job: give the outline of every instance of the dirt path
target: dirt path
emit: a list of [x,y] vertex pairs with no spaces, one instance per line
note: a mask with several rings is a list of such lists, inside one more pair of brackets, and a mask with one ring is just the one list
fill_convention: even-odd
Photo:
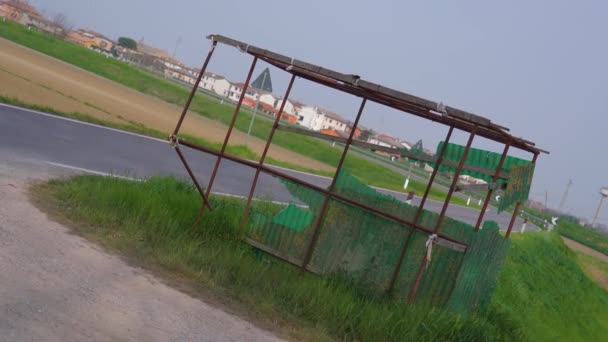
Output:
[[[608,256],[584,245],[580,243],[562,236],[564,243],[571,249],[591,257],[600,261],[608,263]],[[608,291],[608,274],[603,270],[595,265],[591,263],[585,262],[580,262],[585,272],[601,286]]]
[[27,183],[58,171],[33,169],[29,164],[21,162],[17,164],[8,161],[0,149],[0,341],[279,341],[270,333],[262,330],[243,320],[172,289],[142,270],[128,266],[118,257],[109,255],[82,238],[68,234],[67,228],[48,220],[46,216],[30,204],[27,198]]
[[[164,132],[172,131],[181,112],[181,108],[158,99],[141,93],[73,66],[4,39],[0,38],[0,95],[19,98],[23,101],[64,111],[85,113],[100,119],[123,123],[133,121]],[[222,142],[228,127],[191,112],[184,123],[182,131],[191,135],[200,136],[212,142]],[[332,170],[328,165],[282,148],[275,146],[269,151],[269,157],[313,169]],[[265,142],[257,138],[250,138],[249,143],[250,148],[259,155],[262,153]],[[231,143],[242,144],[244,140],[244,133],[235,130],[232,134]]]
[[595,258],[604,262],[608,262],[608,256],[591,248],[584,245],[580,243],[562,236],[562,238],[564,242],[567,246],[573,250],[577,251]]

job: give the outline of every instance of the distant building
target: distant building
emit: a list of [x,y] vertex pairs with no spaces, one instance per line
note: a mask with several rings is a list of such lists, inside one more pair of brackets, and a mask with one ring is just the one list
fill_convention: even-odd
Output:
[[85,29],[81,29],[69,32],[67,35],[66,40],[70,41],[77,44],[81,45],[87,48],[96,48],[108,52],[112,51],[114,46],[114,42],[108,38],[94,31]]
[[215,93],[221,96],[222,97],[228,97],[231,84],[228,80],[221,76],[217,75],[210,78],[213,79],[212,90]]
[[344,132],[346,132],[349,121],[337,114],[319,107],[315,106],[304,105],[297,111],[298,120],[298,124],[312,130],[317,131],[324,129],[334,130]]
[[[229,90],[228,98],[234,101],[238,101],[241,95],[244,88],[244,83],[231,83]],[[250,86],[246,90],[245,98],[249,98],[255,100],[259,99],[262,92],[259,90]]]
[[37,9],[25,1],[9,0],[0,0],[0,17],[2,17],[21,24],[23,20],[25,20],[24,16],[33,17],[43,17],[37,10]]
[[170,62],[174,62],[175,65],[179,65],[182,64],[177,61],[173,60],[172,56],[167,52],[164,50],[150,46],[145,43],[144,38],[141,38],[137,43],[137,51],[146,54],[157,57],[158,58],[163,59]]
[[321,110],[323,115],[322,124],[321,122],[322,129],[333,129],[342,132],[346,132],[349,121],[337,114],[333,112],[326,110]]
[[[365,128],[361,126],[358,126],[355,130],[353,137],[354,139],[358,139],[362,132]],[[351,122],[349,122],[346,127],[346,128],[345,132],[349,134],[351,133],[353,127],[353,123]]]
[[[271,106],[265,103],[261,102],[257,102],[257,101],[250,98],[245,97],[243,100],[243,105],[251,109],[255,109],[256,101],[258,105],[258,112],[260,112],[271,116],[276,117],[278,110]],[[297,117],[293,115],[283,112],[281,115],[281,120],[287,121],[293,124],[297,123]]]
[[399,148],[403,147],[401,143],[400,139],[392,137],[388,135],[384,134],[379,134],[370,138],[369,137],[368,142],[372,144],[386,147]]
[[[216,92],[219,96],[226,96],[226,91],[229,87],[229,83],[223,76],[209,72],[205,72],[201,80],[201,82],[198,87],[207,90]],[[225,87],[223,87],[218,83],[216,86],[216,82],[221,80],[225,81]],[[219,92],[219,94],[215,89],[217,85]]]
[[277,105],[279,101],[279,97],[278,97],[271,93],[265,93],[260,96],[259,101],[261,102],[269,105],[276,109],[280,108]]
[[348,134],[344,132],[340,131],[337,130],[332,128],[327,128],[329,129],[322,129],[321,128],[320,133],[331,136],[341,138],[348,138]]
[[27,1],[9,0],[0,0],[0,17],[10,20],[25,26],[55,35],[63,35],[64,32],[63,28],[57,25],[43,16],[31,5]]
[[[285,101],[285,105],[283,110],[289,114],[297,116],[300,111],[304,106],[303,104],[297,101],[288,99],[289,100]],[[277,109],[279,109],[284,101],[281,97],[277,98],[276,103],[274,107]]]
[[407,141],[403,140],[400,141],[401,146],[407,149],[407,150],[411,150],[413,145],[415,145]]
[[189,84],[194,85],[196,81],[196,77],[190,74],[180,71],[167,68],[164,71],[165,76],[173,78]]

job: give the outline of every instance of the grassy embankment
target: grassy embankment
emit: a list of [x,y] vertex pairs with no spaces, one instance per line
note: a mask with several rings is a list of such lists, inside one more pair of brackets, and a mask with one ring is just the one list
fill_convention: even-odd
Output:
[[[188,91],[177,84],[164,80],[148,72],[111,58],[107,58],[95,52],[42,33],[28,30],[21,26],[7,21],[1,25],[0,37],[10,40],[81,68],[139,91],[159,98],[173,104],[182,106],[188,95]],[[312,138],[287,133],[279,130],[274,137],[273,144],[333,166],[337,165],[341,152],[325,142]],[[345,162],[345,167],[354,175],[369,185],[398,191],[402,191],[404,177],[398,173],[382,166],[351,154]],[[209,118],[228,124],[233,112],[233,107],[200,95],[194,98],[191,107],[192,111]],[[271,128],[271,123],[266,120],[256,120],[251,135],[264,139],[268,136]],[[239,114],[235,128],[246,132],[252,115],[248,112],[243,111]],[[424,192],[425,184],[412,179],[409,189],[420,195]],[[430,194],[431,198],[439,200],[445,198],[446,192],[433,188]],[[462,198],[454,197],[451,202],[463,205],[466,201]]]
[[493,299],[491,309],[516,326],[527,339],[533,341],[598,341],[608,336],[608,292],[602,289],[581,270],[575,253],[565,246],[557,233],[553,232],[512,234],[512,246],[500,277]]
[[561,235],[578,242],[606,255],[608,255],[608,236],[591,230],[574,223],[559,221],[555,230]]
[[81,176],[70,180],[57,180],[35,186],[33,192],[35,201],[53,217],[68,223],[78,233],[128,257],[131,262],[156,271],[167,280],[196,295],[218,297],[232,309],[264,326],[275,329],[293,338],[311,340],[335,339],[367,341],[511,340],[601,340],[601,336],[608,336],[608,294],[586,277],[577,264],[574,254],[563,245],[557,234],[545,233],[514,234],[510,254],[505,264],[489,311],[463,317],[440,309],[391,303],[385,298],[369,297],[342,280],[323,278],[307,274],[300,276],[297,269],[255,251],[238,239],[238,226],[244,203],[235,198],[212,197],[215,210],[206,214],[200,226],[193,226],[194,214],[197,210],[198,196],[190,185],[168,178],[154,178],[145,182],[131,182],[119,179],[93,176]]

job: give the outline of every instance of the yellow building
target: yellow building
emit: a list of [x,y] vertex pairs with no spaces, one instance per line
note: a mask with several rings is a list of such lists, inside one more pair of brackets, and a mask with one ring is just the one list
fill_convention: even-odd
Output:
[[111,40],[98,33],[94,31],[79,29],[81,30],[73,31],[69,32],[66,39],[73,42],[88,48],[97,48],[108,52],[112,51],[114,44]]

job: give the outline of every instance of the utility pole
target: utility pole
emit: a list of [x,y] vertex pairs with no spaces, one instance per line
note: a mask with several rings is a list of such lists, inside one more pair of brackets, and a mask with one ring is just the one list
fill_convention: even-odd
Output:
[[545,190],[545,202],[544,204],[546,210],[548,207],[548,190]]
[[572,180],[570,179],[567,184],[565,191],[560,202],[559,209],[560,211],[563,210],[567,197],[570,186],[573,184]]
[[178,38],[176,42],[176,45],[175,45],[172,57],[175,61],[176,54],[176,50],[177,51],[179,45],[181,44],[182,40],[181,36],[179,37]]

